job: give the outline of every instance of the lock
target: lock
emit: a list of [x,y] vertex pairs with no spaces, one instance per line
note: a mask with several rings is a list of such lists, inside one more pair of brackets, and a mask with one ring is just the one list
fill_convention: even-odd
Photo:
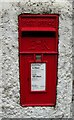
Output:
[[20,14],[18,18],[18,22],[19,44],[19,63],[20,81],[20,102],[21,106],[55,106],[56,104],[56,85],[57,81],[58,55],[58,34],[59,16],[56,14],[38,15],[34,14]]

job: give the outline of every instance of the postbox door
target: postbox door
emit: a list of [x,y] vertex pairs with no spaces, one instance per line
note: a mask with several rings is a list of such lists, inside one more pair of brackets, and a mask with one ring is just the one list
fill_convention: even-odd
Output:
[[[25,106],[32,105],[32,106],[35,105],[40,106],[38,105],[47,106],[45,105],[49,106],[48,105],[52,106],[55,105],[56,101],[56,79],[57,73],[56,69],[57,65],[57,56],[55,55],[45,55],[47,54],[43,55],[43,61],[34,61],[34,55],[20,55],[20,66],[21,70],[20,68],[21,86],[21,105]],[[42,70],[43,68],[43,70],[42,74],[36,73],[36,74],[37,75],[43,75],[41,76],[42,82],[46,82],[43,84],[44,83],[40,84],[40,82],[37,80],[39,80],[38,78],[39,76],[36,76],[36,77],[35,80],[31,81],[33,80],[31,79],[34,79],[34,76],[33,75],[35,75],[35,73],[34,74],[31,72],[33,72],[32,68],[33,70],[32,66],[34,65],[34,70],[37,71],[35,67],[38,67],[39,65],[43,65]],[[39,85],[45,85],[42,87],[44,88],[41,88],[42,86]],[[34,81],[34,83],[32,83],[33,81]],[[36,87],[40,86],[39,87],[39,88]],[[37,83],[39,82],[39,84]],[[40,70],[39,71],[40,73]]]

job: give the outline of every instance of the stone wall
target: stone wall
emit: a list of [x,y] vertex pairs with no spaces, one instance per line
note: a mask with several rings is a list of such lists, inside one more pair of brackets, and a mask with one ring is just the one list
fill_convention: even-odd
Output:
[[73,9],[73,13],[72,22],[73,29],[72,27],[72,36],[73,40],[71,41],[73,41],[72,54],[73,58],[72,56],[73,60],[72,58],[73,66],[73,72],[72,70],[73,74],[73,87],[72,94],[73,92],[72,100],[72,104],[73,102],[72,107],[72,111],[73,115],[72,113],[74,119],[74,0],[72,4]]
[[[25,0],[24,2],[20,0],[19,2],[19,0],[16,2],[0,2],[0,17],[1,15],[0,24],[1,32],[0,37],[2,44],[0,44],[0,49],[2,49],[2,60],[0,57],[0,59],[2,62],[2,80],[0,84],[0,85],[2,92],[2,110],[3,114],[1,114],[2,117],[15,118],[13,117],[20,118],[29,118],[34,117],[39,118],[43,117],[44,118],[69,118],[73,115],[71,114],[72,94],[72,1],[66,0],[44,0],[43,2],[38,0],[38,2],[35,0]],[[20,104],[20,95],[19,93],[20,89],[19,70],[19,64],[18,45],[18,15],[22,13],[26,13],[37,14],[37,13],[44,14],[58,13],[59,15],[59,42],[58,46],[59,50],[58,65],[58,76],[57,95],[57,100],[56,107],[21,107]]]

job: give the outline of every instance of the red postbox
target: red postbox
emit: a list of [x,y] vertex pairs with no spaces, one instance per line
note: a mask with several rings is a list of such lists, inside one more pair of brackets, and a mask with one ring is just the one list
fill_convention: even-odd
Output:
[[18,26],[19,24],[19,31],[18,29],[19,35],[19,58],[20,84],[20,104],[23,106],[55,106],[56,102],[56,93],[57,75],[58,56],[58,23],[59,19],[58,15],[54,14],[43,15],[29,14],[23,14],[19,15]]

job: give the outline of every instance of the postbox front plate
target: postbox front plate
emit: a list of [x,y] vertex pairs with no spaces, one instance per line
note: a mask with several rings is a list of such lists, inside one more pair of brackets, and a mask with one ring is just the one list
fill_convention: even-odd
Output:
[[19,31],[18,29],[19,35],[19,56],[20,80],[20,104],[23,106],[55,106],[56,102],[56,90],[57,76],[57,72],[58,54],[58,15],[42,15],[26,14],[23,14],[19,15]]

